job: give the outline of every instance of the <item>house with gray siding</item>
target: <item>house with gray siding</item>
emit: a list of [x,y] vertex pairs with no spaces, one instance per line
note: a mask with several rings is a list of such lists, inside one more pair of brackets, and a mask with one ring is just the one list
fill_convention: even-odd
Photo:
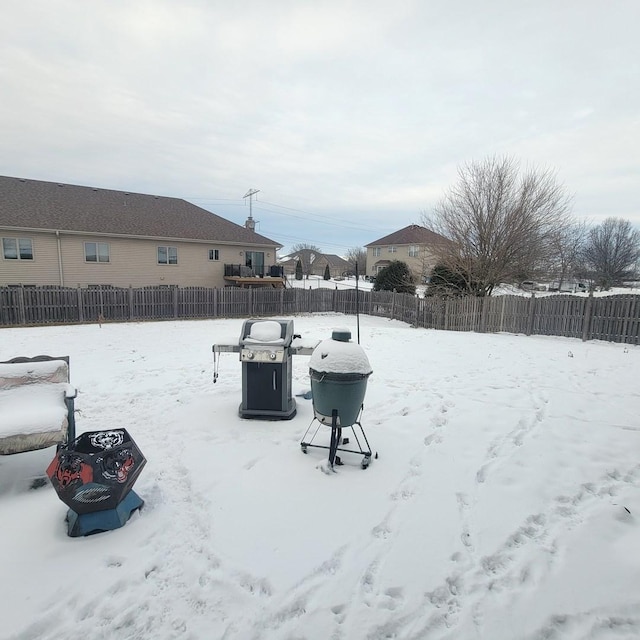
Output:
[[220,287],[234,283],[234,276],[242,272],[243,280],[274,275],[277,251],[282,245],[255,232],[252,225],[241,226],[179,198],[166,197],[59,183],[0,176],[0,285],[89,287],[99,285],[122,287],[167,286],[189,286]]

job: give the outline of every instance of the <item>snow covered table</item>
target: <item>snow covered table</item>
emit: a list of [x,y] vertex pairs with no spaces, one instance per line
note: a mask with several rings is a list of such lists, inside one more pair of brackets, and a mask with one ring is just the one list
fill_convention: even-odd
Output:
[[5,455],[40,449],[64,442],[75,437],[74,403],[77,391],[69,383],[69,357],[37,356],[33,358],[18,357],[6,362],[0,362],[0,455]]

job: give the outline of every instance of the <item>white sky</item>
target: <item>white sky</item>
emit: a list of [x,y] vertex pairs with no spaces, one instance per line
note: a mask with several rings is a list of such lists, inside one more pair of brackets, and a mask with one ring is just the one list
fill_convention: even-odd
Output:
[[457,165],[493,154],[509,154],[540,167],[553,168],[574,197],[574,213],[595,223],[612,214],[640,223],[640,197],[638,193],[640,122],[640,3],[636,0],[538,0],[534,2],[505,0],[327,1],[146,1],[0,0],[1,174],[182,197],[242,224],[249,210],[242,196],[251,188],[261,189],[253,210],[260,232],[285,245],[311,241],[330,254],[366,244],[421,218],[455,179]]

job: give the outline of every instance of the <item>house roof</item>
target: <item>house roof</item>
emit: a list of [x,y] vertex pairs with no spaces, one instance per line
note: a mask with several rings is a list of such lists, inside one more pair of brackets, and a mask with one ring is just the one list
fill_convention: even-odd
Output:
[[73,185],[0,176],[0,226],[22,229],[55,230],[70,232],[194,240],[250,245],[283,246],[274,241],[181,199]]
[[415,245],[432,244],[440,242],[444,239],[441,235],[436,233],[425,227],[413,224],[406,227],[368,244],[364,247],[372,247],[382,245]]
[[334,254],[326,254],[310,249],[302,249],[294,253],[283,257],[278,260],[281,265],[296,264],[299,258],[303,267],[312,266],[316,261],[323,260],[332,268],[347,268],[349,265],[348,261]]
[[338,255],[332,254],[322,254],[327,261],[330,267],[336,268],[341,267],[348,268],[351,264],[346,260]]
[[294,253],[284,257],[279,261],[282,265],[291,262],[297,263],[298,259],[300,259],[302,266],[311,265],[314,261],[323,256],[323,254],[317,251],[309,249],[302,249]]

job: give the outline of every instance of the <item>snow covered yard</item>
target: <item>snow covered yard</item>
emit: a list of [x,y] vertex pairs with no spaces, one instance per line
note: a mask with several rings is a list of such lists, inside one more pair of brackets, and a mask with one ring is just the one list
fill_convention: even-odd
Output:
[[[147,504],[123,529],[84,538],[68,538],[64,521],[66,508],[49,486],[27,489],[53,457],[53,449],[0,458],[0,622],[0,638],[37,639],[183,638],[348,640],[407,639],[638,639],[640,630],[640,348],[559,338],[441,332],[411,328],[400,322],[361,315],[361,343],[372,365],[362,422],[378,459],[365,471],[347,455],[335,474],[322,474],[323,450],[301,454],[299,443],[312,418],[312,401],[297,397],[298,413],[292,421],[242,421],[236,413],[241,399],[241,366],[235,354],[223,354],[218,383],[212,384],[212,344],[236,343],[242,319],[10,329],[0,329],[0,359],[44,353],[70,356],[71,382],[79,388],[77,431],[126,427],[149,460],[135,488]],[[356,338],[356,318],[334,314],[295,317],[295,330],[306,339],[326,339],[334,326],[348,326]],[[294,356],[293,384],[296,395],[309,389],[308,356]]]

